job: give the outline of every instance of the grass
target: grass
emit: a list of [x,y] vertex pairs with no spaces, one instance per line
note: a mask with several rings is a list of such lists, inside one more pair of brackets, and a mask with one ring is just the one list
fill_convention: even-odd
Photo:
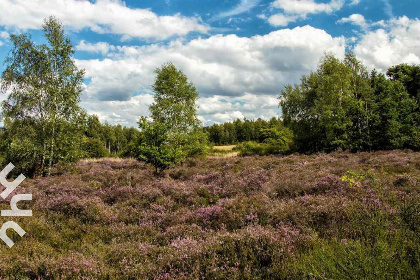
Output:
[[226,146],[214,146],[208,153],[208,157],[211,158],[225,158],[236,157],[240,154],[234,150],[236,147],[236,145],[228,145]]
[[[10,250],[4,243],[1,247],[0,278],[5,279],[420,279],[420,154],[408,151],[351,154],[347,153],[231,158],[192,159],[167,171],[166,177],[155,179],[151,168],[134,160],[116,160],[112,159],[81,161],[72,170],[56,172],[53,177],[25,180],[17,190],[18,193],[32,193],[35,200],[19,202],[19,209],[33,209],[34,217],[2,218],[3,223],[14,219],[27,233],[22,238],[12,231],[8,233],[16,243]],[[1,209],[9,208],[9,201],[2,201]]]
[[228,145],[224,146],[214,146],[213,148],[214,150],[223,151],[231,151],[237,146],[235,145]]

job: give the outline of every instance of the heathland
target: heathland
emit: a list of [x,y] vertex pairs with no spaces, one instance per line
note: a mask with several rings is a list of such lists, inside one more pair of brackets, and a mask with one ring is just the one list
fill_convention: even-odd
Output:
[[[136,160],[105,159],[80,161],[70,169],[53,168],[51,177],[27,179],[17,188],[17,193],[33,193],[33,202],[20,202],[21,209],[33,209],[33,217],[23,217],[14,219],[27,233],[22,239],[13,232],[8,233],[16,243],[12,249],[1,245],[0,278],[5,279],[420,279],[420,153],[408,151],[361,153],[336,152],[329,154],[191,159],[172,167],[162,177],[156,177],[152,167]],[[2,209],[9,208],[8,201],[2,201]]]
[[172,63],[167,63],[156,69],[156,78],[152,87],[154,100],[146,113],[139,108],[138,128],[100,122],[97,116],[88,114],[80,105],[85,80],[83,70],[76,67],[73,47],[60,22],[51,16],[43,25],[45,44],[38,45],[26,34],[9,36],[13,46],[6,61],[6,68],[1,77],[1,90],[8,97],[1,105],[3,126],[0,130],[0,165],[15,164],[10,179],[22,173],[28,177],[15,192],[0,202],[2,209],[9,209],[15,194],[32,194],[33,201],[18,202],[19,209],[32,209],[33,217],[2,218],[4,223],[12,219],[27,232],[22,238],[13,230],[6,232],[16,244],[12,248],[1,246],[0,279],[314,279],[420,279],[420,118],[420,65],[401,64],[392,67],[385,73],[370,71],[350,52],[341,60],[327,53],[315,71],[301,78],[300,84],[285,86],[278,97],[282,115],[271,119],[240,120],[203,127],[197,112],[198,90],[185,74]]

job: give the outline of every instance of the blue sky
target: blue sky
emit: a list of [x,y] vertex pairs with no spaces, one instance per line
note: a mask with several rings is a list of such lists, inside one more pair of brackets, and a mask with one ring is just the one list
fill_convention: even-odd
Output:
[[154,101],[151,87],[154,77],[154,69],[170,61],[183,71],[196,86],[200,93],[198,113],[204,124],[225,122],[240,118],[268,118],[281,115],[277,99],[284,85],[298,82],[301,76],[314,70],[325,52],[331,52],[342,59],[346,51],[352,51],[371,69],[375,68],[382,71],[397,63],[411,63],[420,64],[420,4],[418,0],[187,0],[91,0],[0,0],[0,60],[4,60],[11,47],[8,34],[29,33],[38,44],[44,42],[40,29],[44,18],[52,14],[63,22],[76,50],[75,59],[78,66],[86,70],[86,77],[81,105],[90,113],[98,115],[102,121],[133,126],[141,115],[148,115],[148,106]]

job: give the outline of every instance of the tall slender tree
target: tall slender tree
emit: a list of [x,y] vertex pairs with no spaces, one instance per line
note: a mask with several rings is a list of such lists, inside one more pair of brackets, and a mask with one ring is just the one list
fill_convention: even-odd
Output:
[[[72,158],[78,158],[68,156],[71,151],[77,153],[74,136],[81,118],[84,114],[79,104],[84,71],[77,69],[72,58],[74,51],[70,41],[65,35],[63,26],[57,19],[51,17],[44,22],[43,31],[48,43],[36,46],[28,35],[10,36],[14,47],[6,61],[7,66],[2,76],[2,91],[9,94],[7,100],[3,102],[3,116],[7,121],[6,129],[14,128],[16,133],[9,133],[13,139],[9,139],[9,148],[13,141],[19,141],[17,135],[20,127],[30,122],[36,130],[36,148],[33,152],[33,169],[39,174],[51,174],[52,167],[55,162]],[[68,138],[63,137],[64,133],[70,133]],[[66,149],[56,145],[66,145]],[[59,154],[64,152],[68,155]],[[58,150],[62,151],[57,154]],[[60,139],[60,143],[56,142]]]

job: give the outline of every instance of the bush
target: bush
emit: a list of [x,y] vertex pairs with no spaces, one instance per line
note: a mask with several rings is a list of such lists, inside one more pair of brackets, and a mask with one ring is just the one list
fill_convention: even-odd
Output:
[[238,151],[241,156],[249,156],[258,155],[262,156],[267,155],[275,155],[284,154],[289,151],[289,145],[280,140],[270,138],[266,139],[264,143],[259,143],[251,141],[238,144],[235,149]]
[[84,138],[83,143],[83,147],[84,157],[89,158],[103,158],[109,156],[109,153],[107,149],[103,143],[100,139],[92,138]]
[[263,145],[253,141],[248,141],[250,142],[245,142],[241,143],[236,146],[235,150],[238,151],[241,156],[264,155],[264,149]]

